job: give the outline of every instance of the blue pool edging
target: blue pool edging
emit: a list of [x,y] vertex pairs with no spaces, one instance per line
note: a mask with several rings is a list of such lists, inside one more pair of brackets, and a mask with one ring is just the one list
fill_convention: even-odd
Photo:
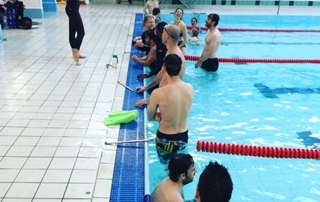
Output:
[[31,18],[31,19],[36,18],[42,18],[43,16],[43,10],[41,8],[37,9],[33,8],[26,8],[24,11],[24,16]]
[[[136,143],[134,144],[128,144],[118,145],[117,147],[114,171],[112,184],[110,198],[110,202],[139,202],[143,201],[145,195],[144,184],[144,178],[145,172],[144,168],[145,158],[144,160],[145,150],[144,143]],[[137,109],[139,113],[137,121],[132,123],[122,125],[121,124],[118,141],[127,140],[131,140],[144,139],[145,135],[144,109],[138,109],[134,107],[136,101],[143,98],[143,95],[126,90],[123,105],[123,110],[128,110]],[[130,60],[128,68],[128,72],[126,85],[134,89],[135,87],[143,85],[141,81],[137,81],[137,75],[143,73],[143,68]],[[135,23],[133,36],[141,36],[142,28],[142,23],[143,14],[136,14],[136,18]],[[132,46],[130,58],[131,58],[133,54],[138,54],[137,50]]]

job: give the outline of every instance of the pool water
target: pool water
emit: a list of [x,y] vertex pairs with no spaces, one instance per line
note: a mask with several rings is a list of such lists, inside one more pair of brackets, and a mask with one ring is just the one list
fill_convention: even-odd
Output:
[[[188,61],[184,81],[192,84],[195,91],[195,98],[189,118],[189,142],[186,151],[194,157],[197,171],[194,182],[184,186],[184,195],[186,200],[193,199],[198,179],[200,174],[209,161],[218,161],[227,167],[233,179],[234,189],[231,201],[261,201],[265,202],[281,201],[290,202],[294,201],[313,202],[319,201],[320,195],[320,161],[316,160],[294,159],[279,159],[196,152],[196,144],[198,140],[235,144],[282,147],[291,148],[307,148],[320,149],[320,108],[318,103],[320,98],[320,86],[319,82],[320,64],[268,64],[264,63],[248,64],[220,63],[219,71],[214,75],[208,75],[199,69],[194,68],[194,62]],[[318,59],[319,55],[316,49],[319,39],[317,34],[305,33],[270,33],[248,32],[222,32],[223,42],[218,53],[218,57],[233,58],[245,58]],[[155,150],[154,141],[149,144],[150,181],[151,193],[158,183],[167,176],[166,170],[167,166],[160,163]],[[187,55],[201,55],[202,46],[187,45]],[[294,29],[310,27],[320,29],[320,25],[316,27],[307,24],[304,16],[300,26],[299,18],[295,18]],[[158,126],[156,122],[148,122],[148,137],[154,137]],[[237,22],[247,22],[253,16],[237,16]],[[242,24],[224,23],[224,27],[246,27]],[[260,91],[259,86],[268,87],[270,92]],[[284,22],[279,24],[285,25],[288,19],[284,17]],[[269,16],[265,16],[266,22],[270,22]],[[204,38],[205,32],[199,37]],[[260,16],[260,22],[264,19]],[[224,18],[232,18],[228,16]]]

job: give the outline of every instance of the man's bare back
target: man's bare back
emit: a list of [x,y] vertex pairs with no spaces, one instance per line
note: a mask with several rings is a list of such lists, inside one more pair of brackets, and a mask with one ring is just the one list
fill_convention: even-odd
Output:
[[188,130],[187,120],[192,105],[193,99],[193,88],[191,84],[185,83],[181,80],[176,82],[170,82],[165,86],[161,88],[156,89],[154,93],[157,93],[159,99],[157,100],[158,106],[159,111],[160,110],[161,114],[161,118],[159,127],[159,131],[165,134],[174,134],[182,133]]
[[[181,59],[182,60],[182,64],[181,69],[179,73],[179,78],[182,80],[185,74],[186,65],[186,61],[182,51],[181,50],[177,44],[171,41],[167,41],[166,44],[167,49],[166,56],[169,54],[174,54],[178,55]],[[163,87],[164,86],[168,83],[167,78],[168,76],[164,67],[163,65],[160,71],[159,71],[157,75],[154,79],[148,86],[149,87],[139,87],[137,90],[138,93],[143,92],[148,89],[158,84],[159,84],[159,87]],[[137,107],[141,107],[148,104],[150,100],[144,99],[138,101],[137,102],[135,105]],[[180,29],[178,27],[174,25],[169,25],[176,27],[176,31]],[[164,34],[165,33],[161,34],[164,35]]]
[[[172,51],[168,53],[165,59],[166,60],[168,56],[173,56],[179,58],[181,62],[181,68],[179,73],[177,72],[178,75],[174,76],[170,76],[170,73],[167,73],[169,67],[163,67],[164,71],[166,71],[162,78],[160,87],[154,90],[151,96],[148,111],[148,116],[149,118],[153,116],[158,109],[160,112],[160,116],[157,112],[157,117],[153,119],[160,122],[159,129],[162,133],[169,135],[171,134],[174,135],[188,131],[187,119],[191,108],[194,95],[193,89],[192,85],[187,83],[183,82],[180,78],[184,76],[185,72],[185,60],[181,51],[177,45]],[[182,65],[184,67],[182,70]],[[184,59],[184,66],[183,64]]]
[[[176,54],[180,57],[182,61],[182,65],[181,69],[179,73],[179,78],[182,80],[184,78],[186,66],[186,61],[184,56],[179,46],[176,46],[172,48],[167,50],[167,52],[166,56],[170,54]],[[163,67],[161,71],[164,71],[160,82],[159,87],[162,87],[168,84],[167,78],[168,76]]]

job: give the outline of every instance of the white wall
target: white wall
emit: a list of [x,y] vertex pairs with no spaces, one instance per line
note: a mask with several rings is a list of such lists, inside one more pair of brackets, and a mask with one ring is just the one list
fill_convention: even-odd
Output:
[[41,8],[42,10],[42,0],[23,0],[23,2],[27,9],[29,8],[29,9],[33,8],[34,10],[34,8],[39,9]]

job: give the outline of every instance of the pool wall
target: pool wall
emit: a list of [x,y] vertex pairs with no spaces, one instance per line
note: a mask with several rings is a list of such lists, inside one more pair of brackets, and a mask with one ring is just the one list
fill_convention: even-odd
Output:
[[[144,174],[144,156],[145,152],[144,143],[132,143],[128,144],[117,145],[117,148],[113,178],[110,197],[110,202],[142,202],[145,193],[144,186],[145,181]],[[145,128],[144,121],[144,110],[135,108],[134,105],[136,101],[143,98],[143,94],[137,94],[135,91],[133,92],[126,90],[123,106],[123,110],[130,110],[137,109],[139,113],[138,119],[134,122],[122,125],[121,124],[118,141],[144,139],[145,134],[144,133]],[[142,68],[130,60],[128,70],[126,85],[132,88],[143,84],[137,80],[137,75],[142,73]],[[134,36],[141,35],[142,27],[142,21],[143,15],[137,13],[134,30]],[[131,49],[131,56],[138,53],[133,46]]]

